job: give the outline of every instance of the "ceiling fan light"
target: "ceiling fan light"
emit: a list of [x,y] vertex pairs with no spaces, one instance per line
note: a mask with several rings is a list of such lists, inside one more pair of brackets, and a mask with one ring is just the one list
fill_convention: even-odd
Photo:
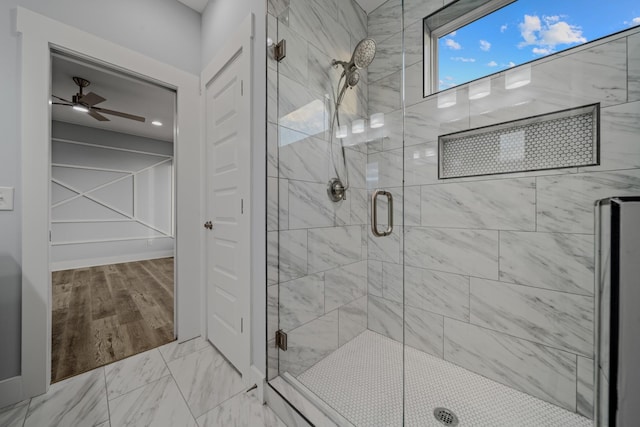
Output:
[[153,120],[151,123],[152,125],[157,126],[161,126],[164,124],[161,121],[157,120]]
[[86,113],[90,112],[88,111],[90,110],[86,107],[82,105],[76,104],[77,105],[73,105],[72,109],[73,107],[74,110]]

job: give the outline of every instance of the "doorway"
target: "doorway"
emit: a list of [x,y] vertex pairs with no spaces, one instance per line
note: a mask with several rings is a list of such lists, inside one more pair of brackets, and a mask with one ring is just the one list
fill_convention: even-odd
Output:
[[70,55],[52,51],[50,193],[50,253],[52,317],[51,354],[51,381],[55,382],[159,346],[175,340],[175,282],[174,278],[175,216],[174,128],[176,105],[175,91]]

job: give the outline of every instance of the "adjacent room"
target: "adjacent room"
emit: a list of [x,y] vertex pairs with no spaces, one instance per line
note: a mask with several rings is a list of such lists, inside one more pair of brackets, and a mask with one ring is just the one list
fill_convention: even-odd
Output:
[[55,382],[170,342],[174,339],[174,198],[173,148],[175,104],[175,92],[128,75],[54,51],[52,58],[51,193],[52,345],[51,381]]

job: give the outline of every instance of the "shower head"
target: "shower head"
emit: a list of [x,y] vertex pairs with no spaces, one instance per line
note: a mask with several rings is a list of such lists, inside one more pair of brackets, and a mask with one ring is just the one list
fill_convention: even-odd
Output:
[[357,44],[350,62],[352,64],[358,69],[360,69],[368,67],[374,59],[376,51],[376,44],[374,40],[370,38],[365,38]]
[[376,50],[376,44],[374,40],[370,38],[365,38],[358,43],[349,62],[336,60],[332,61],[333,66],[342,65],[346,74],[352,73],[356,70],[368,67],[374,59]]
[[357,85],[359,81],[360,77],[360,73],[356,70],[349,74],[349,75],[346,81],[346,83],[349,87],[353,87]]

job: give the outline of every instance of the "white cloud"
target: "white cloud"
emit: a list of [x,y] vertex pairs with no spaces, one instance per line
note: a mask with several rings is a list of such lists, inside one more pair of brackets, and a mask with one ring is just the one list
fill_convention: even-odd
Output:
[[534,47],[532,50],[533,53],[537,55],[547,55],[553,52],[550,49],[546,48],[542,48]]
[[473,58],[459,57],[451,57],[450,59],[455,61],[464,62],[473,62],[477,61]]
[[520,45],[524,46],[537,43],[537,38],[535,33],[540,31],[542,27],[541,24],[540,18],[537,16],[524,15],[524,20],[519,26],[521,34],[525,41],[520,44]]
[[508,65],[510,68],[515,66],[517,65],[513,62],[511,60],[508,64]]
[[494,67],[498,66],[498,63],[496,61],[491,61],[486,65],[490,67]]
[[491,47],[491,43],[485,40],[481,40],[479,41],[480,47],[480,49],[484,51],[489,51]]
[[453,81],[454,79],[454,77],[452,76],[445,76],[445,80],[449,81]]
[[448,36],[453,37],[457,34],[457,31],[454,31],[450,33],[449,32]]
[[569,44],[584,43],[588,40],[582,34],[582,30],[579,26],[573,25],[561,20],[562,16],[543,16],[542,20],[536,15],[525,15],[523,22],[519,24],[521,35],[524,41],[519,44],[519,47],[534,45],[538,51],[533,53],[540,54],[544,51],[548,54],[553,52],[556,46],[562,44]]
[[454,50],[459,50],[462,48],[461,45],[454,40],[452,39],[446,39],[445,41],[445,45],[451,49]]
[[561,17],[557,15],[552,15],[554,16],[543,16],[543,18],[547,24],[551,24],[559,21]]
[[506,24],[502,24],[500,28],[500,32],[503,33],[508,29],[508,25]]
[[640,16],[638,17],[633,18],[631,22],[632,22],[633,25],[640,25]]
[[542,44],[553,47],[559,44],[586,43],[587,39],[582,36],[582,31],[579,27],[571,25],[563,21],[561,21],[554,24],[549,25],[548,29],[542,31],[541,34]]

